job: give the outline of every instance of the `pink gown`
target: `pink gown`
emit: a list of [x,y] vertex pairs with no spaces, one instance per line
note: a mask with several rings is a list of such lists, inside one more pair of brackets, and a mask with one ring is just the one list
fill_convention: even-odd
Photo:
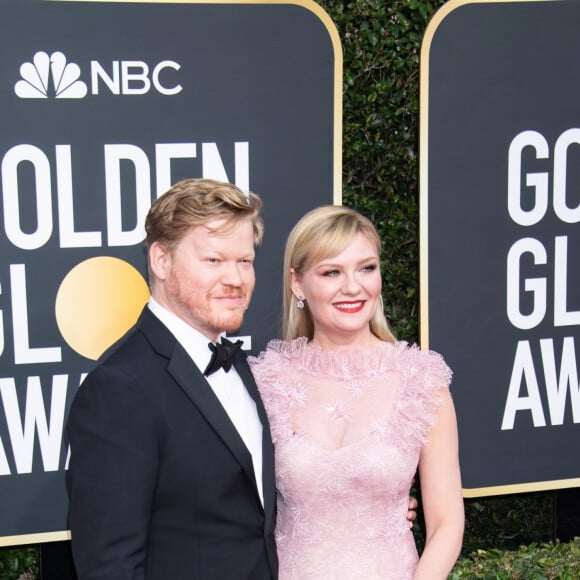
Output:
[[301,338],[288,342],[272,341],[259,357],[251,357],[250,362],[268,414],[275,446],[278,507],[276,536],[280,563],[280,580],[383,580],[412,578],[418,559],[413,536],[406,519],[411,484],[415,475],[421,449],[434,422],[440,399],[440,388],[448,388],[452,373],[439,355],[402,342],[396,344],[378,343],[372,351],[323,351]]

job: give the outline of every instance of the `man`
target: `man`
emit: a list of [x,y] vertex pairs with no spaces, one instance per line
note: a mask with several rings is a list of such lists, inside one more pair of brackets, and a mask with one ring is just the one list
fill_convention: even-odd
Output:
[[[242,350],[229,343],[226,354],[217,348],[222,333],[238,331],[254,288],[254,249],[262,238],[261,200],[251,193],[248,197],[234,185],[205,179],[188,179],[178,183],[153,203],[145,223],[151,298],[135,326],[85,380],[72,403],[68,426],[71,449],[68,483],[73,556],[79,580],[269,580],[277,578],[277,560],[274,541],[275,493],[273,448],[266,415]],[[224,364],[220,369],[209,368],[212,359]]]

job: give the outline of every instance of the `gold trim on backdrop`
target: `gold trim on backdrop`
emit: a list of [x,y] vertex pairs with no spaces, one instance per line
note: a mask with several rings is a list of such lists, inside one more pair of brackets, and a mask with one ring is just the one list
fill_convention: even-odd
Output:
[[471,498],[487,496],[512,494],[526,492],[530,492],[545,491],[580,487],[580,479],[570,479],[535,482],[530,483],[477,488],[463,488],[463,496],[467,498]]
[[58,532],[54,532],[33,534],[13,536],[0,536],[0,547],[14,546],[28,544],[36,544],[70,540],[71,536],[69,531],[62,531]]
[[[420,53],[419,152],[419,280],[420,288],[419,299],[420,345],[422,349],[429,349],[429,343],[428,248],[428,149],[429,77],[429,60],[431,44],[438,28],[444,19],[453,11],[462,6],[477,4],[494,4],[524,2],[537,2],[544,1],[555,2],[561,0],[450,0],[437,11],[429,22],[424,34]],[[463,497],[469,498],[561,489],[576,487],[580,487],[580,479],[570,479],[534,482],[510,485],[463,489]]]
[[79,1],[84,2],[116,2],[145,4],[150,3],[185,4],[223,4],[294,5],[302,7],[316,15],[325,27],[330,37],[334,52],[334,103],[333,168],[333,204],[342,205],[342,153],[343,105],[342,93],[343,89],[343,52],[339,33],[334,23],[326,11],[313,0],[44,0],[55,2]]

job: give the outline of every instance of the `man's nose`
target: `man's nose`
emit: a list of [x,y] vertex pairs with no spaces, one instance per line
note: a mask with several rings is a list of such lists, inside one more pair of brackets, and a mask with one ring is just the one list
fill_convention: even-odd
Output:
[[241,284],[242,277],[241,276],[239,264],[236,262],[226,263],[225,269],[222,278],[223,285],[238,286]]

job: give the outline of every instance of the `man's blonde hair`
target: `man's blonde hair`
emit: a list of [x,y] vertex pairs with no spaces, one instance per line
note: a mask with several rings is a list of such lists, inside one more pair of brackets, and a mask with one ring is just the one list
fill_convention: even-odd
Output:
[[248,218],[252,220],[254,235],[254,245],[260,245],[263,234],[263,224],[260,214],[262,203],[260,197],[252,193],[246,194],[234,184],[210,179],[193,178],[179,181],[153,203],[147,215],[145,224],[146,236],[146,244],[148,248],[155,242],[159,242],[172,249],[192,228],[216,220],[224,220],[224,231],[235,226],[242,220]]

